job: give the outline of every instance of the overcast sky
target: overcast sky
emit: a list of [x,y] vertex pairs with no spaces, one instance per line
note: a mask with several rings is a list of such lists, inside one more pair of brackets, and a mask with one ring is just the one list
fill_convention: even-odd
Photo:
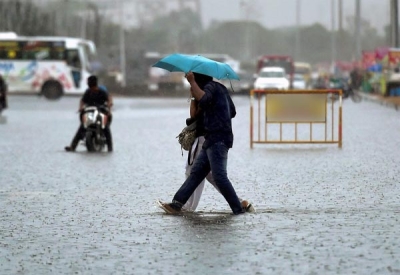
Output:
[[[260,22],[266,27],[271,28],[294,25],[296,22],[296,6],[297,0],[201,0],[202,6],[202,18],[207,27],[212,20],[231,20],[246,17],[246,8],[240,9],[240,2],[245,2],[250,8],[247,14],[251,18]],[[301,25],[308,25],[319,22],[329,28],[331,27],[331,0],[301,0]],[[389,6],[390,0],[361,0],[361,13],[362,17],[368,20],[381,32],[384,26],[389,24]],[[343,17],[355,14],[355,0],[343,0]],[[338,0],[335,0],[336,4],[336,11],[338,11],[337,6]],[[336,27],[338,22],[336,21]]]

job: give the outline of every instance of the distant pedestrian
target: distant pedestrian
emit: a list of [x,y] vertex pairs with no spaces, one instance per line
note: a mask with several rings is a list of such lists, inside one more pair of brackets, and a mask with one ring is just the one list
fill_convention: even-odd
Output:
[[7,95],[8,89],[7,84],[2,75],[0,73],[0,110],[8,108]]

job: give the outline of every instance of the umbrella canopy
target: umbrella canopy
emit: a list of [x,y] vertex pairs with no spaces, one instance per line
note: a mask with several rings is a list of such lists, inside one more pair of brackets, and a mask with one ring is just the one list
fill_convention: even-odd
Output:
[[228,64],[215,61],[207,58],[200,55],[190,55],[184,54],[174,53],[163,58],[151,66],[161,68],[167,70],[171,72],[182,72],[187,73],[190,71],[210,76],[220,80],[221,79],[233,79],[240,80],[239,77]]

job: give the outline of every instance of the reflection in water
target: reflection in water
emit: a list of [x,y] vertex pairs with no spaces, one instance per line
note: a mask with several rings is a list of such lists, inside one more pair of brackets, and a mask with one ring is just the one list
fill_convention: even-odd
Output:
[[7,124],[7,117],[0,114],[0,124]]

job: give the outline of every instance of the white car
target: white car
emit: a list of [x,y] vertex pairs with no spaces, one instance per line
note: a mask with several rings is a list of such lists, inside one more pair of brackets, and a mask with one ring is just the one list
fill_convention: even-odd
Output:
[[293,77],[293,88],[296,89],[302,90],[307,88],[307,85],[304,76],[300,74],[295,74]]
[[284,69],[280,67],[266,67],[261,69],[254,83],[254,89],[269,89],[288,90],[290,86],[290,82],[289,81],[286,77],[286,73]]

